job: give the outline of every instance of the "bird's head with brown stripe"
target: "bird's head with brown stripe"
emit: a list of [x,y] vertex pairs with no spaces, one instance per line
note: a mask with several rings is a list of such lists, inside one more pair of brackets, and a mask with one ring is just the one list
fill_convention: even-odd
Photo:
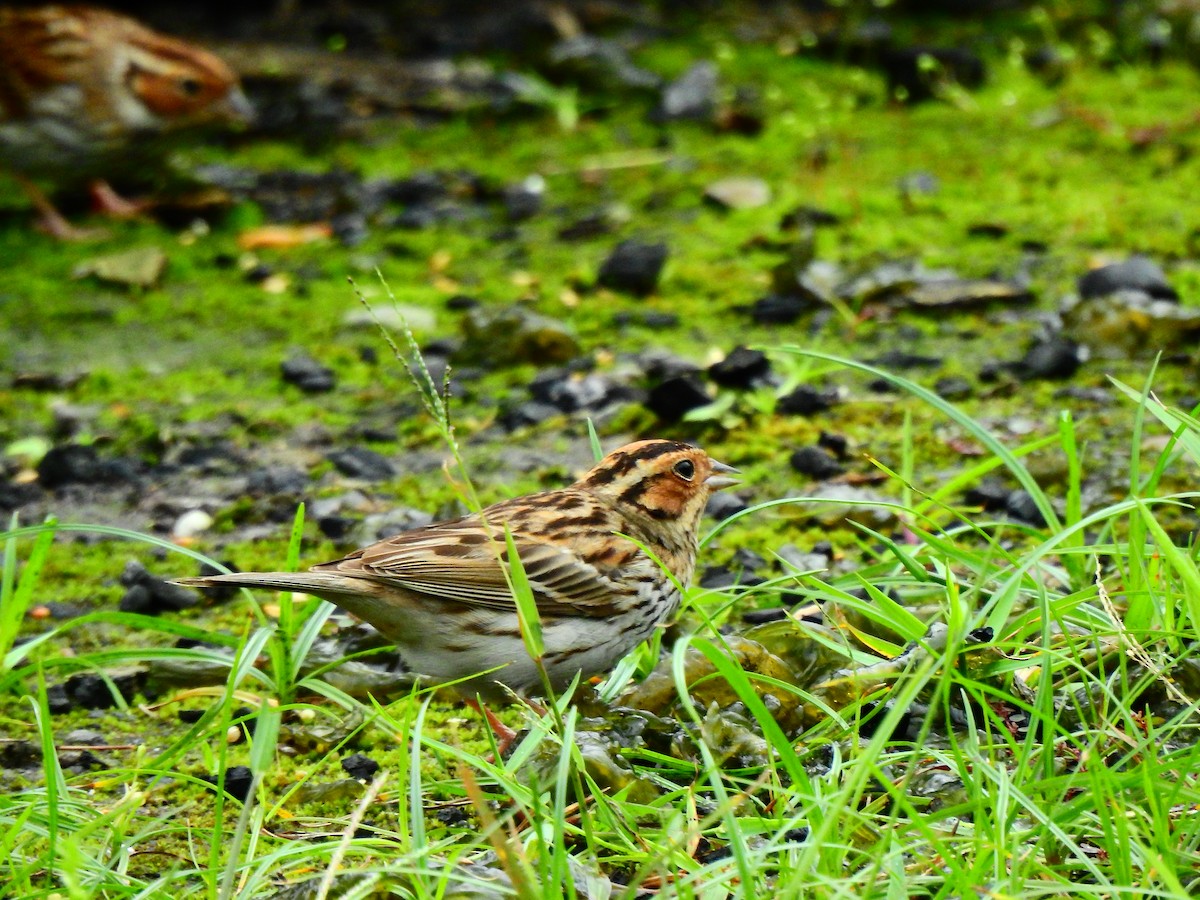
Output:
[[519,497],[487,507],[478,514],[405,532],[303,573],[242,573],[183,581],[203,588],[228,584],[300,591],[318,595],[358,615],[394,641],[411,670],[441,682],[470,678],[460,686],[465,692],[496,696],[498,684],[525,695],[541,690],[540,672],[526,653],[508,573],[507,529],[518,552],[542,622],[545,670],[556,690],[582,675],[602,673],[675,614],[695,565],[700,519],[710,492],[734,484],[733,470],[694,447],[676,441],[648,440],[626,445],[606,456],[575,483],[563,489]]

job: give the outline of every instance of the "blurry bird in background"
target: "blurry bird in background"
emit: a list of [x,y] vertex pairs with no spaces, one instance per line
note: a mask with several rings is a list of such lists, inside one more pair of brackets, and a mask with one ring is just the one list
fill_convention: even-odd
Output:
[[96,235],[69,224],[35,180],[45,179],[55,183],[86,179],[97,211],[124,218],[136,214],[142,207],[119,196],[105,180],[106,174],[159,163],[170,148],[170,138],[188,130],[236,125],[252,119],[252,110],[233,71],[212,53],[184,41],[159,34],[129,18],[96,7],[50,6],[26,9],[0,8],[0,168],[9,171],[23,186],[38,214],[38,228],[59,239],[77,239]]

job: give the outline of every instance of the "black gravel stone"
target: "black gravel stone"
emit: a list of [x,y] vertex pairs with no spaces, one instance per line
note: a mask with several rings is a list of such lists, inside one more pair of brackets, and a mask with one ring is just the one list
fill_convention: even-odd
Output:
[[253,775],[251,769],[246,766],[236,766],[228,768],[224,774],[223,784],[216,776],[204,776],[205,780],[225,790],[229,795],[242,802],[246,800],[253,785]]
[[770,362],[764,353],[741,346],[737,346],[724,359],[710,366],[707,371],[710,378],[719,385],[736,388],[752,388],[770,373]]
[[65,685],[55,684],[47,687],[47,707],[52,715],[61,715],[69,713],[75,708],[75,704],[69,695]]
[[127,590],[118,607],[123,611],[147,614],[156,614],[162,612],[176,612],[195,606],[198,601],[195,592],[185,587],[173,584],[152,574],[138,561],[129,561],[122,573],[120,580]]
[[711,495],[706,505],[705,514],[719,520],[724,520],[747,509],[749,505],[735,494],[727,492],[718,492]]
[[1122,262],[1096,268],[1084,274],[1078,281],[1078,291],[1082,300],[1106,296],[1121,290],[1134,290],[1141,291],[1156,299],[1179,300],[1179,295],[1169,284],[1163,271],[1156,263],[1144,256],[1134,256]]
[[117,702],[104,679],[97,675],[89,673],[80,673],[70,677],[65,684],[66,693],[73,707],[88,709],[106,709],[114,707]]
[[37,499],[41,493],[41,488],[36,484],[21,484],[5,481],[0,481],[0,511],[8,512],[17,509]]
[[872,365],[891,371],[903,371],[921,368],[936,368],[942,366],[944,361],[941,357],[927,356],[896,349],[888,351],[871,361]]
[[1012,489],[995,479],[985,479],[978,484],[968,489],[964,495],[964,504],[973,507],[977,506],[988,512],[996,512],[1004,509]]
[[321,393],[331,391],[335,386],[335,379],[332,370],[322,365],[311,357],[302,354],[284,361],[281,366],[282,375],[285,382],[295,385],[306,393]]
[[525,221],[537,215],[542,209],[545,193],[544,181],[538,176],[534,176],[517,184],[506,186],[502,191],[501,197],[508,219],[513,222]]
[[764,325],[781,325],[790,324],[798,320],[801,316],[814,310],[815,306],[811,299],[795,294],[781,294],[771,293],[757,300],[750,308],[750,315],[756,323]]
[[649,390],[645,405],[660,419],[666,421],[676,421],[689,411],[708,404],[711,400],[700,380],[691,374],[667,379]]
[[380,767],[378,762],[360,753],[356,753],[341,760],[341,765],[344,771],[351,777],[359,780],[368,781],[379,771]]
[[1060,335],[1055,335],[1032,346],[1020,361],[1014,365],[1014,371],[1018,378],[1026,381],[1040,379],[1064,379],[1072,377],[1080,366],[1080,348],[1077,343]]
[[786,213],[781,217],[779,226],[781,230],[794,230],[807,227],[834,226],[841,223],[841,217],[830,211],[817,207],[801,205]]
[[833,404],[835,395],[833,391],[822,391],[810,385],[801,385],[777,400],[775,410],[777,414],[808,416],[828,410]]
[[448,194],[448,189],[444,179],[440,174],[433,172],[418,172],[406,178],[393,181],[387,188],[386,193],[387,199],[404,205],[425,204],[445,198]]
[[848,452],[848,439],[843,435],[832,433],[822,431],[819,435],[817,445],[830,453],[839,460],[844,460]]
[[247,492],[253,495],[260,496],[291,495],[296,497],[306,492],[309,486],[309,480],[307,474],[301,470],[286,466],[269,466],[250,473],[247,479]]
[[0,743],[0,766],[9,769],[15,769],[40,767],[42,760],[40,744],[33,741],[19,740]]
[[394,476],[395,471],[388,459],[379,453],[364,447],[351,447],[329,453],[326,457],[340,472],[348,477],[371,481],[384,481]]
[[934,391],[941,397],[948,400],[960,400],[969,398],[973,395],[974,389],[970,382],[965,378],[957,376],[949,376],[937,380],[934,385]]
[[123,461],[102,459],[95,447],[90,445],[67,444],[52,448],[40,461],[37,468],[39,483],[46,488],[53,488],[72,483],[86,484],[109,483],[125,480],[131,480],[136,477],[131,467]]
[[642,317],[642,321],[645,326],[657,330],[663,330],[678,327],[680,323],[680,318],[678,314],[669,312],[659,311],[648,311]]
[[450,297],[446,302],[446,309],[454,311],[466,311],[480,306],[480,301],[476,298],[466,295],[459,294]]
[[795,451],[790,458],[790,463],[793,469],[800,473],[811,477],[820,480],[832,477],[842,473],[843,469],[834,457],[824,450],[817,446],[808,446]]
[[523,427],[539,424],[556,416],[562,415],[563,411],[552,404],[535,400],[531,400],[520,403],[513,407],[504,411],[499,418],[500,424],[510,431]]
[[1005,503],[1005,511],[1015,519],[1040,527],[1045,527],[1046,521],[1040,510],[1029,493],[1021,488],[1010,492]]
[[667,243],[648,243],[627,239],[616,246],[602,265],[598,277],[598,282],[601,286],[639,296],[647,296],[655,290],[669,253]]
[[318,518],[317,523],[318,528],[324,536],[336,541],[345,540],[352,532],[358,521],[351,517],[331,515]]

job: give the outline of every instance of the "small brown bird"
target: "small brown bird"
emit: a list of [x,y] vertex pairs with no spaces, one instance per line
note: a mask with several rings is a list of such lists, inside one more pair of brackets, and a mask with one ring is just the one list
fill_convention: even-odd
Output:
[[579,675],[605,672],[676,612],[682,599],[675,582],[686,586],[692,576],[698,545],[698,526],[710,493],[735,483],[734,470],[687,444],[662,439],[632,443],[609,454],[572,486],[497,503],[478,514],[402,533],[304,573],[245,573],[185,579],[179,583],[201,587],[228,585],[299,591],[320,596],[364,619],[395,643],[411,670],[438,682],[471,679],[458,686],[466,696],[503,697],[502,685],[523,696],[542,694],[540,675],[523,642],[516,607],[505,574],[508,558],[505,529],[510,531],[540,614],[545,650],[543,662],[555,691]]
[[25,189],[39,215],[39,227],[60,240],[91,236],[69,224],[32,179],[91,179],[92,197],[102,212],[127,217],[139,208],[119,196],[102,178],[115,168],[126,169],[161,157],[168,150],[163,138],[189,128],[247,122],[253,113],[234,73],[216,56],[192,44],[159,34],[130,18],[97,8],[74,6],[48,6],[36,8],[0,8],[0,167],[13,173]]

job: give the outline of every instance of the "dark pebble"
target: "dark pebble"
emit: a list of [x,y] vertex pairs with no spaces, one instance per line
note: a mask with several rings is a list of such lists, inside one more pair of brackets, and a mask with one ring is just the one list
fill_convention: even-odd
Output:
[[723,566],[709,566],[703,572],[698,581],[699,586],[706,589],[720,589],[732,587],[738,584],[740,580],[739,575],[728,568]]
[[707,371],[710,378],[719,385],[736,388],[752,388],[770,374],[770,362],[763,352],[747,348],[743,346],[737,346],[724,359],[710,366]]
[[185,587],[173,584],[152,574],[138,561],[129,561],[122,573],[120,582],[128,589],[119,606],[122,611],[155,614],[166,611],[176,612],[192,607],[198,603],[196,593]]
[[34,741],[18,740],[12,740],[5,742],[0,742],[0,766],[9,769],[15,769],[41,767],[42,761],[42,756],[40,744]]
[[1021,488],[1010,492],[1005,503],[1005,511],[1015,519],[1043,528],[1047,524],[1040,510],[1029,493]]
[[771,293],[757,300],[750,308],[750,315],[755,322],[762,325],[778,325],[791,324],[805,314],[814,310],[815,306],[811,299],[795,294],[781,294]]
[[542,209],[545,192],[545,182],[537,175],[516,184],[507,186],[502,191],[501,197],[508,219],[513,222],[525,221],[537,215]]
[[308,490],[309,480],[306,472],[287,466],[269,466],[250,473],[247,479],[246,491],[255,496],[270,496],[283,495],[300,496]]
[[323,535],[334,541],[341,541],[346,539],[352,532],[359,521],[351,517],[331,515],[318,518],[317,523],[318,528]]
[[833,404],[836,394],[832,391],[822,391],[810,385],[801,385],[777,400],[775,410],[776,414],[809,416],[829,409]]
[[699,379],[691,374],[667,379],[649,390],[645,405],[660,419],[666,421],[676,421],[689,411],[712,402]]
[[830,453],[839,460],[845,460],[848,452],[848,439],[843,435],[832,433],[822,431],[819,435],[817,445]]
[[116,706],[117,702],[104,679],[97,675],[89,673],[79,673],[70,677],[65,684],[66,694],[70,701],[72,706],[85,709],[107,709]]
[[669,312],[657,311],[649,311],[644,314],[642,318],[643,324],[647,327],[658,330],[668,329],[678,327],[680,323],[680,318],[678,314]]
[[598,282],[601,286],[639,296],[647,296],[655,290],[669,252],[666,243],[646,243],[634,240],[626,240],[616,246],[602,265],[598,277]]
[[949,376],[937,380],[934,385],[934,391],[941,397],[948,400],[960,400],[969,398],[973,395],[974,389],[970,382],[965,378],[957,376]]
[[284,361],[281,366],[282,375],[285,382],[295,385],[306,393],[321,393],[331,391],[335,385],[335,379],[332,370],[322,365],[311,357],[302,354]]
[[466,295],[459,294],[450,297],[446,302],[446,309],[454,311],[466,311],[478,307],[480,303],[479,299]]
[[197,709],[180,709],[177,714],[178,720],[183,724],[194,724],[202,719],[205,714],[205,710]]
[[110,460],[102,459],[95,447],[90,445],[67,444],[51,448],[37,465],[38,481],[44,488],[54,488],[71,483],[90,484],[134,480],[137,476],[127,462],[120,460]]
[[266,264],[260,263],[247,270],[244,275],[244,279],[248,282],[256,284],[264,281],[269,278],[274,274],[274,270]]
[[380,769],[379,763],[372,759],[360,753],[356,753],[341,760],[341,765],[344,771],[353,778],[364,781],[369,781]]
[[226,770],[222,784],[217,776],[204,776],[204,780],[224,789],[232,797],[242,802],[246,800],[253,785],[253,775],[251,769],[246,766],[233,766]]
[[19,484],[0,480],[0,511],[10,512],[36,500],[41,495],[41,487],[37,484]]
[[964,503],[969,506],[978,507],[987,512],[996,512],[1004,509],[1012,489],[996,479],[989,478],[968,489],[964,495]]
[[499,418],[500,424],[509,431],[528,426],[540,424],[556,416],[562,415],[563,411],[552,404],[535,400],[531,400],[520,403],[513,407],[504,411]]
[[742,547],[735,552],[733,560],[734,565],[746,572],[755,573],[766,567],[767,563],[764,557],[750,549]]
[[1078,293],[1083,300],[1106,296],[1121,290],[1134,290],[1141,291],[1156,299],[1179,300],[1179,295],[1169,284],[1163,271],[1156,263],[1144,256],[1133,256],[1125,261],[1093,269],[1078,279]]
[[1031,346],[1022,359],[1014,365],[1015,374],[1022,380],[1049,379],[1063,379],[1072,377],[1080,367],[1079,345],[1073,341],[1060,335],[1056,335]]
[[795,451],[790,458],[790,463],[793,469],[800,473],[818,480],[826,479],[842,473],[843,469],[834,457],[824,450],[816,446],[808,446]]
[[724,520],[747,509],[748,505],[738,495],[727,492],[719,492],[711,495],[706,505],[705,514],[719,520]]
[[386,196],[388,200],[404,205],[425,204],[447,197],[448,189],[444,179],[440,174],[433,172],[418,172],[406,178],[395,180],[387,187]]
[[394,476],[395,472],[389,460],[378,452],[362,447],[352,447],[331,452],[326,457],[340,472],[348,477],[370,481],[385,481]]

